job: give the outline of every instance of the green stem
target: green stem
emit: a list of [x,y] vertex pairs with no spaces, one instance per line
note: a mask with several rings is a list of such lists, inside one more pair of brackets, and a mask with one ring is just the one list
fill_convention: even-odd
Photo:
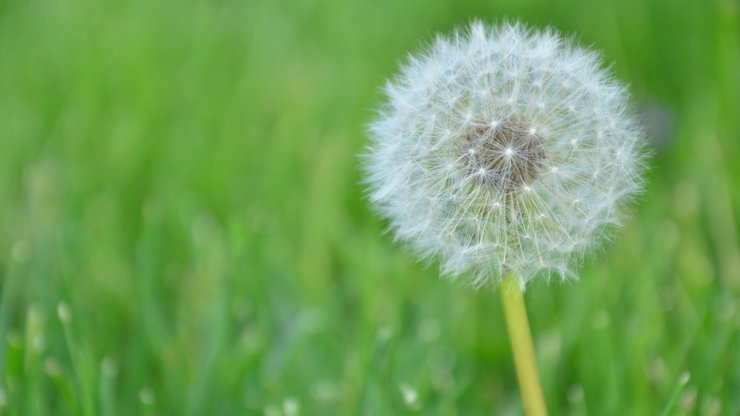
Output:
[[514,276],[510,275],[504,278],[502,282],[501,293],[509,335],[513,352],[518,380],[526,414],[530,416],[543,416],[547,414],[535,357],[523,295],[518,280]]
[[680,376],[680,377],[668,401],[664,407],[663,411],[661,412],[661,416],[669,416],[673,411],[673,409],[681,393],[690,380],[690,375],[687,371]]

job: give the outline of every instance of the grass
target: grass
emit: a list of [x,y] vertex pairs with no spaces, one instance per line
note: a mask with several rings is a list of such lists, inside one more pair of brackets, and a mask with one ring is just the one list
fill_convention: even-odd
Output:
[[364,128],[380,98],[379,88],[405,54],[436,34],[477,17],[490,21],[512,16],[537,26],[552,25],[601,50],[650,116],[655,152],[647,190],[630,221],[602,253],[596,253],[583,266],[579,283],[537,283],[525,293],[545,395],[552,415],[740,414],[740,173],[737,110],[740,99],[740,27],[737,4],[731,1],[569,1],[561,5],[543,1],[466,2],[357,2],[119,1],[0,0],[0,309],[0,414],[165,415],[522,414],[499,298],[489,291],[473,292],[438,278],[436,265],[424,266],[382,232],[385,224],[366,207],[356,157],[365,143]]

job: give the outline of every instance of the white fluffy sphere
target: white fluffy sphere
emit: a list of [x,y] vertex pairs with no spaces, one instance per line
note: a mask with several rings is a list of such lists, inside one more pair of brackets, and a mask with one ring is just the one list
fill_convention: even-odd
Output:
[[370,127],[371,144],[364,163],[372,202],[387,219],[397,238],[406,241],[423,257],[440,257],[443,273],[451,277],[466,275],[471,285],[497,284],[509,272],[518,278],[522,287],[536,276],[573,276],[573,262],[598,240],[608,224],[619,224],[625,202],[641,189],[643,133],[632,114],[627,110],[627,91],[603,68],[597,53],[575,46],[552,31],[538,32],[510,22],[493,28],[474,22],[467,30],[448,37],[440,37],[423,53],[410,57],[397,78],[386,85],[387,101]]

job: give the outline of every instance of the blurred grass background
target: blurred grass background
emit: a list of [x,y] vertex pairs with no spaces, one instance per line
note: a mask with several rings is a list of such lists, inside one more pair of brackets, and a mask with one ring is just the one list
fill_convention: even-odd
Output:
[[366,207],[356,157],[365,144],[364,128],[381,99],[380,88],[404,56],[435,35],[477,17],[489,22],[515,17],[537,27],[553,26],[603,51],[618,77],[628,82],[649,126],[655,150],[649,186],[630,223],[616,234],[609,247],[585,262],[580,283],[532,285],[526,296],[547,401],[552,415],[656,415],[662,410],[685,371],[692,375],[669,414],[740,415],[740,194],[740,26],[737,1],[573,1],[349,2],[186,1],[0,0],[0,414],[316,415],[514,415],[522,412],[499,300],[491,291],[473,292],[438,278],[436,266],[425,267],[383,233],[384,223]]

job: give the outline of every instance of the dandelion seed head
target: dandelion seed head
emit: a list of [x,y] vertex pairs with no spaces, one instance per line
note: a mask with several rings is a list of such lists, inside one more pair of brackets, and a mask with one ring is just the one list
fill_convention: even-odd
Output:
[[513,273],[523,286],[537,276],[574,277],[573,263],[608,232],[610,225],[621,224],[625,206],[642,188],[644,134],[629,109],[626,90],[603,68],[598,54],[574,45],[551,30],[536,31],[514,22],[491,27],[477,22],[449,36],[440,36],[423,53],[410,57],[396,78],[386,84],[386,102],[369,128],[371,143],[364,162],[371,201],[386,219],[398,239],[408,242],[422,258],[440,258],[442,272],[452,277],[465,276],[471,286],[496,285],[505,274]]

